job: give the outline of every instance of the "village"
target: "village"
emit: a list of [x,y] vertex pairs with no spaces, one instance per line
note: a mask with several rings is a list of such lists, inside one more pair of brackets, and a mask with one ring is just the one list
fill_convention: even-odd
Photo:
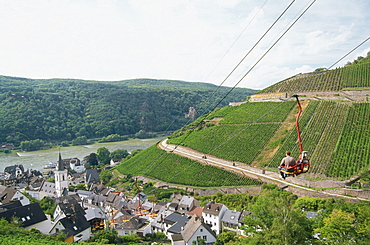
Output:
[[[244,236],[244,217],[252,214],[248,211],[229,210],[225,205],[211,201],[207,202],[205,206],[201,207],[199,201],[192,196],[178,194],[173,196],[171,202],[160,202],[156,203],[148,198],[138,187],[136,196],[130,198],[126,196],[124,192],[102,185],[97,169],[85,169],[79,159],[62,159],[61,153],[54,169],[49,171],[49,175],[45,176],[38,171],[25,170],[22,165],[8,166],[0,178],[0,217],[12,222],[21,222],[21,226],[28,230],[35,228],[44,234],[54,235],[62,232],[66,234],[65,242],[87,241],[98,230],[115,230],[120,237],[132,234],[144,237],[152,233],[160,232],[165,234],[172,244],[191,244],[203,239],[206,244],[213,244],[221,232],[227,230],[232,231],[239,236]],[[46,197],[55,201],[56,207],[51,215],[45,214],[38,202],[31,202],[31,197],[39,201]],[[69,186],[74,186],[84,184],[88,190],[79,190],[69,191]],[[54,182],[46,181],[48,178],[54,178]],[[67,168],[72,169],[74,173],[69,173]],[[111,162],[113,166],[120,163]]]

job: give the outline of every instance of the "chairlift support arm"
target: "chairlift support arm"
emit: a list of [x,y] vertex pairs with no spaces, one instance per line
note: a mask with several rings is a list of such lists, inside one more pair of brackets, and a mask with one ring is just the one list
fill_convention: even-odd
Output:
[[299,124],[299,119],[301,115],[302,111],[302,108],[297,94],[293,95],[294,98],[295,96],[297,103],[297,104],[299,111],[296,117],[296,128],[298,137],[298,141],[300,152],[300,154],[303,150],[303,147],[302,142],[300,129]]

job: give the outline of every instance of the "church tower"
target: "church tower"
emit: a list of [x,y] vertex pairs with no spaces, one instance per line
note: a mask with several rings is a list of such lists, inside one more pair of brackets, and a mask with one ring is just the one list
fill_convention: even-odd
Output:
[[54,172],[55,178],[55,183],[56,195],[57,197],[61,197],[63,192],[65,188],[68,190],[68,174],[66,169],[64,169],[64,165],[62,159],[60,151],[59,154],[59,159],[57,164],[56,169]]

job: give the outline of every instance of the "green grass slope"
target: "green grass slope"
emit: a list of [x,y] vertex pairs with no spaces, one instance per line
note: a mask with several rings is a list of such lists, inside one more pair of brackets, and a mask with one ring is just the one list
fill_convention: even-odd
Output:
[[238,186],[243,186],[260,185],[261,182],[226,171],[210,165],[204,165],[198,162],[177,155],[172,153],[166,153],[165,151],[158,149],[155,145],[139,153],[116,167],[122,174],[141,175],[167,182],[181,185],[185,185],[201,187],[215,187]]

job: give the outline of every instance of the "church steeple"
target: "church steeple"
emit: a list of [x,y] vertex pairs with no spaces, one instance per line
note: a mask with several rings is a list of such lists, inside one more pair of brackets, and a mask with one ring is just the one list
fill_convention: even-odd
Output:
[[59,152],[59,159],[56,168],[55,172],[54,170],[55,182],[56,196],[59,197],[61,197],[65,189],[68,191],[68,172],[64,167],[64,166],[60,151]]
[[64,170],[64,166],[60,151],[59,152],[59,158],[57,166],[57,169],[55,170],[59,171],[63,171]]

